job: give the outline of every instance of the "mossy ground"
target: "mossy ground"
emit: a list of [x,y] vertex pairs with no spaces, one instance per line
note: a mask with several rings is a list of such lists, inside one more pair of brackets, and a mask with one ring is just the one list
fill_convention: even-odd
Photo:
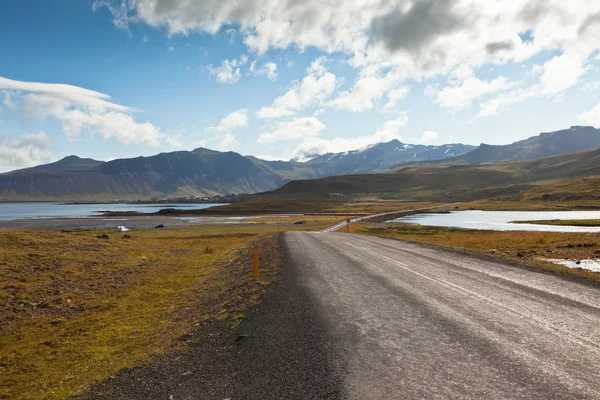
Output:
[[[88,230],[65,232],[46,230],[0,230],[0,398],[23,399],[43,398],[47,399],[66,398],[96,382],[104,380],[121,370],[149,362],[152,356],[186,345],[180,339],[205,319],[227,319],[239,314],[247,304],[257,301],[265,286],[274,278],[279,255],[275,231],[293,229],[317,229],[331,224],[329,219],[312,219],[300,226],[287,224],[279,227],[263,224],[138,231],[128,233],[131,239],[110,231]],[[252,245],[257,243],[261,245],[261,280],[257,283],[252,280]],[[97,236],[108,235],[110,239],[101,239]]]

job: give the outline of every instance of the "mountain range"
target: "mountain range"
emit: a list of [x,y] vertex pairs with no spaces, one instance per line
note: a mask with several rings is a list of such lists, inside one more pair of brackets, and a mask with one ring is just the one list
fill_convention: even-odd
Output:
[[243,156],[234,152],[220,152],[201,148],[191,151],[179,151],[159,154],[154,156],[115,160],[106,162],[70,156],[56,162],[35,167],[0,174],[0,200],[88,200],[137,199],[157,197],[208,196],[223,194],[250,193],[274,190],[293,180],[313,179],[341,175],[378,173],[410,165],[411,169],[422,164],[481,164],[546,157],[600,147],[600,130],[590,127],[575,126],[568,129],[540,135],[504,146],[451,144],[436,146],[405,144],[397,140],[373,145],[357,150],[341,153],[331,153],[318,156],[306,162],[288,161],[267,161],[250,156]]
[[500,161],[515,161],[542,158],[557,155],[578,152],[598,147],[600,147],[600,130],[587,126],[574,126],[568,129],[551,132],[546,132],[533,137],[504,146],[482,144],[476,149],[466,154],[456,157],[456,159],[465,161],[470,164],[479,164]]
[[585,198],[598,197],[598,193],[591,193],[595,188],[580,180],[600,178],[600,148],[579,152],[521,161],[509,161],[474,165],[470,164],[449,165],[439,164],[400,166],[384,173],[335,176],[310,180],[294,180],[274,191],[258,196],[273,199],[285,204],[285,199],[324,199],[331,193],[350,196],[373,194],[386,194],[408,200],[455,202],[496,198],[500,196],[517,196],[522,193],[527,193],[531,196],[537,196],[536,200],[542,200],[548,197],[548,193],[552,193],[555,198],[574,198],[566,188],[564,193],[560,193],[561,184],[571,181],[579,182],[579,195],[585,194]]

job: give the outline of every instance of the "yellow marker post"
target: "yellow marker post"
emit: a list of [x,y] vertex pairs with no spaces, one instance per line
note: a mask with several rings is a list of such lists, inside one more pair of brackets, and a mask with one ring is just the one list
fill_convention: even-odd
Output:
[[349,231],[351,220],[349,219],[347,219],[346,224],[347,222],[346,228],[346,232],[349,233]]
[[257,281],[258,281],[259,277],[259,248],[258,246],[254,246],[254,266],[253,270],[254,280]]

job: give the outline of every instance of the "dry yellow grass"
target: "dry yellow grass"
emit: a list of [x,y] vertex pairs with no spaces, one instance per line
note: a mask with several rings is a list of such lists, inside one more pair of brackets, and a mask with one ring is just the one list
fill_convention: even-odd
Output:
[[[177,230],[132,231],[130,240],[110,231],[81,231],[71,232],[16,230],[0,230],[0,398],[23,399],[44,398],[48,399],[65,398],[99,380],[103,380],[122,369],[148,362],[151,356],[173,348],[175,341],[205,318],[229,318],[245,305],[244,301],[256,300],[264,285],[252,283],[250,263],[247,270],[238,258],[240,249],[247,248],[250,242],[265,237],[257,235],[275,231],[272,226],[226,226]],[[238,262],[238,276],[229,276],[224,272],[225,266]],[[237,279],[235,290],[244,293],[229,293],[232,279]],[[98,239],[99,234],[109,235],[110,239]],[[271,249],[272,259],[278,257],[277,251]],[[325,226],[326,222],[313,222],[312,225]],[[265,278],[273,278],[273,273],[267,273]]]
[[342,216],[349,214],[355,215],[357,214],[366,215],[391,211],[423,208],[443,204],[438,202],[421,202],[365,196],[355,197],[351,196],[310,198],[290,196],[275,197],[268,195],[257,195],[247,202],[233,203],[228,205],[195,211],[186,211],[185,215],[209,216],[214,215],[253,215],[283,213],[299,213],[328,214]]
[[555,219],[553,220],[543,220],[521,221],[513,221],[513,223],[520,224],[529,224],[544,225],[567,226],[575,226],[592,227],[596,227],[600,226],[600,219],[595,219],[573,220],[563,220]]
[[457,229],[404,224],[389,224],[382,226],[378,226],[359,224],[354,224],[350,227],[352,232],[382,236],[465,249],[487,254],[503,259],[522,262],[530,266],[564,275],[575,276],[594,282],[600,283],[600,273],[579,269],[573,269],[546,261],[542,259],[568,259],[572,260],[595,259],[600,257],[600,242],[598,234],[592,233],[515,232],[503,232]]

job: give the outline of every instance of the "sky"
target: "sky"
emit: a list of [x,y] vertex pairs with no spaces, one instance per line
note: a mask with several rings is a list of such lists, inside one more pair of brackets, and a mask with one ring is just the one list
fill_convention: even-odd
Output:
[[305,160],[316,154],[347,151],[390,140],[424,144],[467,143],[506,144],[545,132],[581,125],[600,126],[600,0],[510,0],[244,0],[21,0],[0,2],[0,124],[0,172],[50,162],[72,154],[102,160],[142,156],[201,147],[256,156],[266,159]]

